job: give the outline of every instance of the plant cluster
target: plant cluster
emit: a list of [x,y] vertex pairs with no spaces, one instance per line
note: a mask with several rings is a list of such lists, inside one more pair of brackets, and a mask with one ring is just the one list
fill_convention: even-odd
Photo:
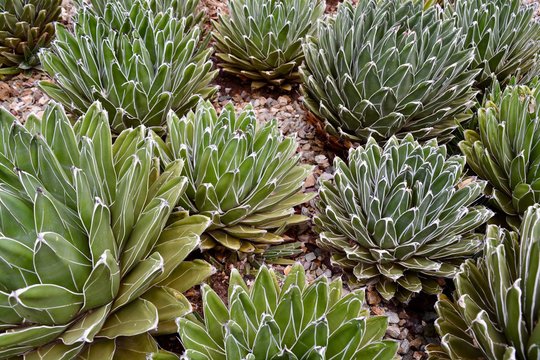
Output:
[[73,127],[59,104],[48,107],[42,119],[30,117],[23,126],[4,110],[0,112],[0,292],[0,358],[10,358],[23,355],[27,358],[55,359],[80,357],[93,359],[119,357],[129,358],[129,342],[140,342],[138,350],[152,352],[158,347],[150,335],[170,332],[176,318],[190,312],[192,306],[181,293],[211,275],[212,267],[201,260],[183,261],[199,244],[199,237],[210,220],[200,215],[188,216],[187,212],[175,212],[174,205],[186,188],[187,178],[180,176],[183,163],[179,160],[171,164],[162,172],[155,156],[155,144],[142,127],[123,131],[113,144],[106,111],[96,102]]
[[[532,22],[533,11],[518,0],[370,0],[341,3],[334,14],[326,14],[323,0],[228,0],[228,14],[219,14],[209,31],[198,0],[76,0],[78,8],[72,27],[56,24],[61,10],[60,0],[0,0],[0,74],[10,75],[42,64],[54,81],[39,84],[53,100],[41,118],[32,115],[23,121],[0,109],[0,359],[150,359],[167,360],[179,357],[159,347],[154,335],[178,333],[185,350],[183,358],[194,360],[258,360],[393,359],[398,349],[397,342],[382,340],[388,324],[385,316],[370,317],[364,306],[364,287],[373,287],[386,300],[408,301],[419,293],[439,294],[437,327],[442,344],[428,346],[429,359],[524,360],[539,358],[540,180],[540,94],[539,75],[540,25]],[[295,137],[283,135],[276,120],[261,122],[251,105],[238,112],[232,103],[217,111],[209,100],[215,93],[212,39],[220,69],[249,81],[254,89],[269,85],[277,91],[291,91],[298,81],[309,116],[328,140],[352,147],[346,159],[335,156],[332,179],[319,182],[317,192],[304,192],[304,181],[315,169],[301,162]],[[329,251],[332,264],[342,269],[350,291],[344,292],[342,280],[322,277],[308,283],[301,263],[286,268],[284,278],[263,264],[251,284],[235,268],[230,272],[227,302],[207,284],[201,285],[203,314],[195,313],[184,292],[208,278],[225,253],[260,266],[260,261],[293,264],[287,257],[302,251],[287,232],[290,226],[309,223],[308,210],[298,207],[318,196],[314,220],[318,246]],[[446,145],[462,122],[472,118],[455,154]],[[440,293],[452,278],[456,289],[453,295]]]
[[0,76],[5,75],[12,75],[39,65],[37,53],[40,48],[48,46],[55,34],[54,22],[59,19],[61,12],[61,4],[62,0],[0,0]]
[[442,295],[436,307],[439,318],[436,323],[437,329],[442,338],[441,347],[430,346],[430,359],[436,360],[453,359],[487,359],[491,360],[506,359],[537,359],[540,355],[540,347],[538,317],[539,313],[538,296],[540,261],[540,207],[537,203],[525,212],[519,234],[492,225],[488,227],[483,258],[476,261],[468,260],[463,264],[455,279],[456,288],[455,302]]
[[317,21],[323,14],[325,5],[323,0],[270,0],[266,1],[252,0],[235,0],[229,2],[229,14],[220,14],[218,21],[214,22],[215,29],[214,36],[216,43],[217,56],[221,66],[226,72],[252,80],[252,88],[257,89],[269,84],[291,90],[291,83],[299,80],[298,66],[303,62],[302,42],[304,37],[314,32]]
[[478,132],[471,130],[465,130],[464,139],[459,145],[473,171],[483,178],[489,180],[489,194],[494,204],[505,214],[512,216],[522,215],[528,207],[540,201],[540,133],[540,88],[535,81],[529,86],[513,85],[501,90],[500,83],[495,83],[494,88],[485,102],[478,110]]
[[324,124],[324,129],[331,135],[364,143],[370,136],[382,141],[394,135],[402,137],[409,132],[420,140],[437,137],[441,141],[447,140],[459,123],[469,118],[470,114],[467,110],[474,104],[472,100],[476,93],[471,88],[478,71],[470,69],[474,54],[472,49],[465,48],[463,40],[451,20],[442,20],[439,8],[431,7],[424,11],[421,2],[365,0],[354,5],[350,2],[343,3],[338,9],[336,15],[319,24],[316,35],[309,37],[304,46],[305,61],[300,69],[303,79],[302,90],[307,108]]
[[197,25],[191,26],[186,18],[176,18],[173,9],[155,12],[142,0],[135,0],[128,11],[123,3],[108,2],[103,10],[104,15],[100,16],[99,12],[84,7],[78,16],[73,33],[61,26],[57,26],[57,38],[54,42],[52,48],[41,53],[40,58],[46,71],[54,77],[55,83],[41,82],[40,86],[50,97],[64,105],[76,114],[82,114],[93,101],[100,101],[110,115],[111,127],[115,133],[141,124],[154,128],[163,127],[170,109],[182,115],[195,106],[199,99],[211,96],[216,90],[210,83],[216,74],[209,59],[212,50],[199,43],[203,36],[201,28]]
[[393,341],[381,340],[386,331],[387,318],[383,316],[369,317],[368,311],[363,308],[364,292],[360,289],[343,296],[341,279],[337,279],[329,283],[325,276],[307,286],[303,266],[298,264],[293,267],[280,288],[274,273],[268,270],[265,266],[261,267],[253,284],[250,289],[235,269],[231,274],[228,296],[228,308],[210,286],[203,286],[204,321],[192,314],[178,320],[179,332],[183,343],[188,349],[186,354],[189,359],[222,360],[253,360],[266,359],[271,360],[288,359],[292,360],[311,359],[361,360],[365,359],[392,360],[397,350],[397,343]]
[[288,226],[308,221],[306,216],[295,214],[293,207],[309,201],[315,194],[303,194],[301,189],[305,179],[312,170],[310,165],[299,165],[299,156],[296,152],[297,145],[294,138],[280,135],[275,119],[260,127],[250,106],[237,115],[232,104],[227,105],[219,115],[210,103],[201,102],[194,111],[181,118],[171,113],[167,123],[168,135],[165,142],[156,136],[156,141],[161,144],[160,150],[165,164],[180,160],[186,163],[181,174],[189,179],[186,191],[177,204],[191,213],[207,216],[213,221],[202,240],[201,249],[211,249],[218,246],[247,253],[262,253],[271,246],[283,242],[282,234]]
[[350,150],[348,166],[343,160],[336,158],[334,163],[335,175],[333,182],[322,182],[320,192],[319,213],[314,220],[320,232],[319,244],[333,252],[332,261],[350,273],[352,279],[360,285],[374,284],[381,295],[386,299],[396,297],[405,302],[421,291],[432,294],[439,293],[442,289],[436,278],[452,277],[463,260],[478,253],[482,247],[482,235],[473,232],[494,214],[483,206],[472,206],[482,193],[486,182],[463,178],[465,159],[460,156],[446,157],[446,147],[437,145],[434,139],[422,146],[409,135],[401,140],[392,137],[383,148],[379,146],[372,137],[365,146]]

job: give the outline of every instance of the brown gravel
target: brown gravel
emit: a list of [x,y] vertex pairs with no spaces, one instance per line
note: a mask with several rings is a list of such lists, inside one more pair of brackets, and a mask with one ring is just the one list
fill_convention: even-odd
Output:
[[43,112],[44,108],[50,100],[37,86],[38,81],[49,79],[48,75],[36,70],[32,72],[20,74],[6,81],[0,81],[0,106],[7,109],[20,120],[24,120],[30,113],[34,113],[40,116]]

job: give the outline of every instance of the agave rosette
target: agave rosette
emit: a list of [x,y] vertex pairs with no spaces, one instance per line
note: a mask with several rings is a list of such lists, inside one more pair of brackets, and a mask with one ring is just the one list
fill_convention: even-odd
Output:
[[48,46],[55,34],[55,29],[54,22],[59,19],[61,12],[61,4],[62,0],[0,0],[0,74],[15,74],[23,70],[31,69],[39,64],[39,59],[37,55],[39,49]]
[[540,52],[540,23],[533,20],[535,9],[530,6],[524,6],[520,0],[458,0],[445,8],[446,16],[455,20],[456,25],[465,37],[465,44],[474,50],[474,58],[470,68],[481,70],[476,79],[475,86],[482,90],[486,89],[492,83],[493,75],[500,82],[505,83],[509,81],[512,76],[529,77],[540,74],[540,64],[537,57]]
[[[179,332],[188,359],[211,360],[297,360],[304,359],[323,360],[327,359],[340,360],[393,360],[399,343],[389,340],[382,340],[387,328],[387,318],[383,316],[369,317],[368,311],[364,307],[364,290],[357,290],[344,295],[342,282],[339,278],[331,282],[325,277],[321,277],[311,284],[306,283],[303,266],[297,263],[290,271],[280,287],[275,273],[263,265],[250,289],[236,270],[231,273],[227,307],[215,292],[207,285],[202,285],[204,320],[192,314],[179,320]],[[162,360],[175,359],[164,354]]]
[[111,127],[115,133],[141,124],[157,129],[164,126],[169,109],[183,115],[202,98],[210,97],[217,89],[209,84],[216,74],[210,60],[211,48],[201,48],[199,43],[202,38],[202,29],[198,26],[189,27],[188,18],[175,18],[172,10],[155,13],[140,0],[135,0],[128,12],[121,3],[108,2],[103,18],[86,7],[81,10],[73,34],[61,26],[57,26],[57,38],[50,49],[40,54],[44,68],[57,82],[41,82],[40,86],[49,96],[77,114],[81,113],[94,101],[99,100],[110,115]]
[[141,353],[157,351],[157,345],[150,335],[175,331],[175,318],[191,311],[191,305],[181,293],[210,275],[212,267],[201,260],[183,261],[200,244],[199,236],[210,222],[204,215],[190,217],[184,212],[173,213],[174,205],[186,187],[187,179],[181,176],[182,161],[174,161],[161,173],[158,159],[154,157],[155,143],[142,127],[122,132],[113,145],[106,112],[96,103],[90,107],[85,115],[72,127],[61,106],[56,104],[48,107],[42,119],[30,116],[22,126],[5,110],[0,110],[0,359],[89,359],[138,358]]
[[[154,13],[173,11],[174,18],[188,18],[188,29],[195,25],[201,25],[204,15],[199,9],[200,0],[146,0],[141,3]],[[81,7],[86,6],[91,4],[92,11],[101,16],[105,16],[107,5],[111,2],[107,0],[75,0]],[[116,2],[124,6],[128,10],[132,8],[137,2],[137,0],[116,0]]]
[[488,193],[493,203],[507,215],[509,220],[515,227],[519,227],[518,217],[524,213],[528,207],[540,201],[540,86],[535,82],[529,86],[511,84],[502,91],[499,83],[495,83],[491,93],[478,112],[478,132],[471,130],[465,130],[464,139],[458,145],[466,157],[468,164],[476,174],[489,182]]
[[385,1],[367,0],[354,5],[349,1],[340,4],[335,15],[320,23],[316,34],[308,37],[304,47],[305,60],[299,71],[302,75],[302,91],[306,107],[323,123],[325,129],[330,135],[364,143],[371,136],[382,142],[394,135],[402,137],[411,132],[419,141],[437,137],[441,141],[447,141],[459,123],[470,118],[470,112],[476,92],[471,87],[478,70],[468,70],[473,58],[473,50],[464,48],[463,39],[451,20],[443,20],[440,8],[433,7],[423,10],[422,2],[394,0]]
[[318,19],[322,17],[326,3],[322,0],[230,0],[228,4],[229,14],[220,14],[218,21],[214,22],[215,31],[213,35],[216,42],[217,57],[220,61],[220,65],[226,72],[252,80],[252,88],[260,88],[268,84],[278,86],[286,90],[291,90],[291,84],[299,81],[299,74],[297,70],[303,59],[302,42],[306,35],[313,33]]
[[309,165],[299,165],[299,156],[296,152],[297,144],[294,138],[280,135],[275,119],[260,126],[250,105],[237,114],[232,104],[226,105],[218,115],[210,102],[201,102],[194,111],[181,118],[170,112],[168,122],[168,135],[165,143],[156,137],[156,141],[161,143],[160,150],[165,165],[178,158],[186,162],[181,174],[189,179],[185,194],[180,199],[179,206],[193,214],[201,214],[212,218],[212,223],[203,237],[202,249],[210,249],[218,246],[246,253],[262,253],[272,245],[281,244],[284,240],[283,233],[288,226],[308,221],[306,216],[295,214],[294,207],[312,199],[315,193],[301,193],[304,181],[313,168]]
[[477,254],[482,248],[482,235],[473,232],[494,214],[483,206],[474,206],[484,190],[485,182],[463,177],[465,159],[460,156],[447,157],[446,148],[433,140],[421,145],[410,134],[403,139],[391,138],[384,147],[380,147],[373,138],[365,146],[349,151],[349,165],[337,157],[333,165],[336,169],[334,182],[322,181],[320,192],[319,212],[314,220],[320,235],[318,244],[332,252],[331,261],[345,270],[352,285],[374,285],[380,294],[388,300],[394,297],[405,302],[421,291],[431,294],[439,293],[443,288],[437,278],[452,278],[464,260]]
[[463,264],[455,279],[456,290],[454,296],[455,302],[445,296],[440,297],[435,307],[439,316],[436,322],[436,328],[441,337],[441,346],[429,345],[429,360],[497,360],[501,359],[516,360],[526,360],[537,359],[540,355],[540,326],[538,322],[540,297],[538,290],[540,283],[540,206],[536,204],[525,212],[523,222],[519,234],[493,225],[489,226],[486,235],[486,244],[483,257],[477,261],[469,260]]

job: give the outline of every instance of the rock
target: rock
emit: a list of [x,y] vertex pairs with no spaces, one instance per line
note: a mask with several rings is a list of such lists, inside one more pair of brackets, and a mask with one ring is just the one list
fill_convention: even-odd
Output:
[[403,328],[398,338],[399,340],[403,340],[406,339],[407,335],[409,334],[409,330],[407,328]]
[[423,342],[421,338],[419,337],[417,337],[410,341],[410,345],[411,347],[416,349],[420,349],[421,346]]
[[271,107],[275,104],[277,104],[277,101],[274,99],[269,97],[266,102],[267,106]]
[[314,174],[310,174],[306,179],[304,185],[307,188],[312,187],[316,184],[316,180]]
[[284,106],[285,106],[291,101],[290,97],[286,96],[280,96],[279,95],[278,100],[279,105]]
[[324,155],[317,155],[316,157],[315,155],[315,160],[318,164],[322,164],[326,162],[328,162],[328,160],[326,156]]
[[369,305],[377,305],[381,302],[381,298],[377,292],[375,291],[367,291],[366,294],[367,301]]
[[408,340],[406,339],[405,339],[401,341],[398,352],[400,354],[405,354],[409,352],[410,348],[410,344]]
[[373,306],[372,308],[371,306],[371,310],[373,314],[378,315],[384,315],[385,311],[381,307],[377,306]]
[[385,315],[388,317],[388,320],[390,324],[395,324],[399,323],[400,320],[398,314],[392,311],[387,311]]
[[305,255],[305,259],[307,262],[311,262],[317,258],[315,254],[312,252],[309,253]]
[[332,271],[329,269],[327,269],[323,271],[324,276],[325,276],[329,278],[333,277],[332,276]]
[[386,335],[394,339],[397,339],[401,332],[399,327],[396,325],[389,325],[386,331]]
[[321,179],[326,181],[327,180],[332,180],[334,176],[335,175],[326,172],[320,175]]

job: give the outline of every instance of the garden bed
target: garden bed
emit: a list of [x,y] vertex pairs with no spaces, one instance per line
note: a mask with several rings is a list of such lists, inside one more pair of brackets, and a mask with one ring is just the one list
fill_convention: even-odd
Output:
[[[296,135],[298,143],[298,151],[301,155],[301,162],[313,166],[313,173],[308,176],[304,186],[306,192],[318,192],[319,180],[331,180],[334,172],[333,161],[337,151],[345,151],[330,147],[307,119],[301,96],[297,85],[289,92],[267,87],[253,92],[250,83],[220,72],[214,83],[219,86],[219,91],[212,101],[216,109],[220,109],[231,101],[238,110],[248,105],[252,105],[260,123],[276,118],[281,131],[287,135]],[[433,325],[436,315],[433,307],[437,297],[421,294],[405,305],[397,302],[384,302],[375,290],[367,288],[366,297],[372,314],[389,316],[389,326],[385,337],[400,341],[399,355],[406,360],[426,359],[425,346],[430,343],[438,343],[438,338]],[[25,119],[31,112],[41,116],[45,107],[49,102],[49,98],[36,86],[39,80],[52,80],[43,72],[35,70],[29,73],[23,73],[0,83],[0,105],[6,108],[19,119]],[[301,263],[306,271],[309,281],[321,276],[332,278],[342,276],[341,270],[330,265],[329,254],[315,246],[317,235],[309,224],[292,228],[285,234],[292,240],[303,242],[302,253],[295,260]],[[216,268],[216,272],[207,282],[222,298],[226,298],[229,273],[232,267],[240,268],[248,277],[254,273],[254,265],[251,259],[238,259],[225,254],[219,254],[211,261]],[[226,3],[213,0],[203,0],[202,4],[209,18],[215,18],[217,11],[226,11]],[[187,296],[193,304],[195,311],[201,312],[200,295],[197,287],[188,291]],[[171,350],[181,350],[175,335],[160,338],[160,343]],[[297,209],[299,213],[313,218],[315,212],[313,200]],[[66,2],[62,21],[69,24],[72,8]],[[291,269],[285,265],[274,266],[280,273],[286,273]],[[327,11],[335,11],[336,1],[328,1]],[[539,0],[525,0],[529,4]],[[446,292],[451,293],[451,287],[447,287]]]

